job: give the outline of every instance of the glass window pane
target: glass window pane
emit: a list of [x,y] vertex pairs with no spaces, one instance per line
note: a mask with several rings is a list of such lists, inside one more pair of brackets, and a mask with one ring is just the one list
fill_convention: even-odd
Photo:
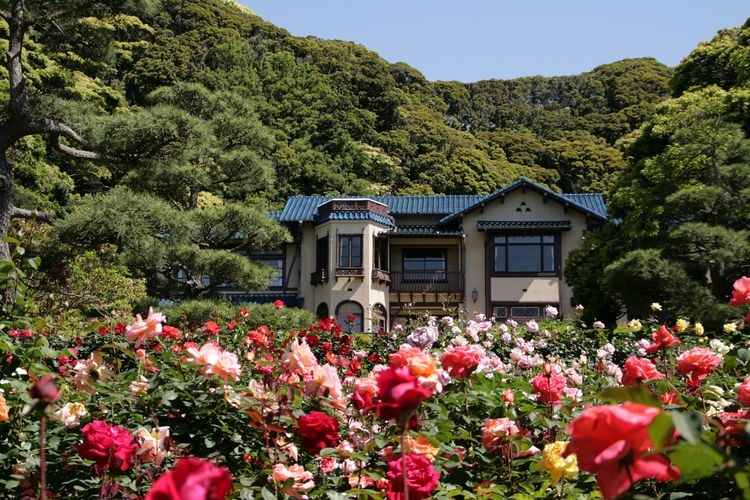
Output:
[[537,246],[508,246],[508,272],[539,272],[541,269],[541,247]]
[[339,240],[339,267],[349,267],[349,238],[346,236],[341,236]]
[[499,246],[495,246],[494,267],[495,272],[506,272],[506,247],[498,245]]
[[544,257],[544,261],[543,272],[555,272],[555,251],[554,246],[550,245],[546,245],[543,247]]
[[351,260],[350,265],[353,267],[361,267],[362,263],[362,238],[359,236],[350,236],[351,246]]
[[545,243],[554,243],[554,236],[543,236],[541,240]]
[[540,311],[539,307],[528,307],[511,307],[511,316],[514,318],[536,318],[540,317]]

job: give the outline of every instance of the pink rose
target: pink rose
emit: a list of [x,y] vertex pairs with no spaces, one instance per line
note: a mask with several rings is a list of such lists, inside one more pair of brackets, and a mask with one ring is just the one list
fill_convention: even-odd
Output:
[[385,419],[397,419],[403,422],[412,415],[422,401],[431,395],[431,391],[421,385],[417,376],[412,375],[407,366],[399,368],[389,368],[378,373],[377,379],[379,403],[376,409],[378,416]]
[[227,469],[214,465],[211,461],[192,457],[187,457],[179,460],[174,468],[164,474],[155,481],[146,496],[146,500],[224,500],[232,488],[232,477]]
[[484,350],[475,345],[463,345],[451,349],[445,352],[441,359],[441,364],[449,373],[453,377],[459,379],[463,379],[470,375],[473,370],[478,366],[484,356]]
[[125,335],[127,340],[135,343],[134,347],[138,347],[144,343],[148,339],[158,336],[162,331],[162,323],[166,321],[165,316],[161,313],[155,313],[150,307],[147,317],[144,321],[140,314],[136,315],[136,319],[132,324],[127,326],[125,330]]
[[404,475],[403,470],[405,461],[406,477],[406,487],[410,500],[421,500],[429,497],[431,493],[437,486],[439,481],[440,473],[435,470],[432,464],[426,457],[416,454],[407,454],[397,460],[388,462],[388,470],[386,475],[390,482],[388,486],[387,495],[388,500],[400,500],[406,498],[404,494]]
[[738,387],[737,391],[738,391],[737,401],[742,404],[746,406],[750,406],[750,377],[747,377]]
[[688,376],[689,384],[695,386],[700,384],[709,374],[713,373],[715,367],[721,364],[722,358],[709,349],[699,347],[695,347],[681,354],[678,358],[677,372],[682,375]]
[[622,385],[634,385],[639,384],[645,381],[652,380],[663,379],[664,377],[657,369],[655,365],[648,359],[636,358],[635,356],[631,356],[624,362],[622,381]]
[[733,293],[729,303],[731,306],[738,307],[744,303],[750,303],[750,278],[744,276],[736,280],[733,286]]

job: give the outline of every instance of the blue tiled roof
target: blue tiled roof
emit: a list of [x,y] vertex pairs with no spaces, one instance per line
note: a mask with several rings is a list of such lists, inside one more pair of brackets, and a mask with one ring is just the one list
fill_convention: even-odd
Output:
[[280,219],[281,211],[268,211],[267,214],[268,217],[273,220],[278,220]]
[[[564,194],[556,193],[527,179],[522,178],[489,195],[443,195],[397,196],[392,195],[372,196],[366,198],[388,205],[390,215],[444,215],[440,223],[451,221],[461,214],[478,207],[483,202],[489,201],[524,185],[534,188],[563,203],[569,203],[572,207],[594,216],[602,221],[606,220],[606,207],[601,194]],[[320,196],[291,196],[277,219],[284,222],[311,221],[315,220],[316,210],[318,206],[332,199],[362,199],[362,197]]]
[[446,229],[433,225],[399,225],[386,233],[392,236],[460,236],[464,234],[461,228],[450,229]]
[[332,212],[319,219],[316,219],[316,223],[322,223],[331,220],[370,220],[389,226],[394,226],[394,222],[392,218],[369,212]]

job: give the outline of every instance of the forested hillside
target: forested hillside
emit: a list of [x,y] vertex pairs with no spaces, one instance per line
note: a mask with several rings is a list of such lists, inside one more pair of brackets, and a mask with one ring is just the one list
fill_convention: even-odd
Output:
[[[95,154],[76,154],[68,134],[39,133],[25,135],[6,152],[15,178],[15,206],[57,221],[49,236],[48,266],[73,259],[90,249],[98,260],[145,280],[150,294],[172,298],[208,295],[213,289],[199,278],[206,274],[253,288],[265,284],[269,272],[224,249],[248,251],[273,246],[290,236],[263,215],[293,194],[375,194],[488,193],[523,175],[561,192],[609,192],[615,216],[624,219],[624,229],[657,223],[629,220],[637,213],[662,214],[658,196],[674,194],[641,184],[644,165],[654,165],[653,156],[673,153],[663,122],[694,94],[687,90],[718,84],[705,95],[727,105],[711,111],[734,123],[728,133],[743,135],[748,121],[741,92],[747,75],[747,29],[728,30],[687,57],[676,72],[649,58],[613,62],[581,75],[473,82],[428,82],[419,71],[403,63],[391,64],[366,48],[349,42],[294,37],[235,3],[224,0],[28,1],[23,63],[27,99],[37,116],[71,125]],[[642,244],[646,230],[601,258],[608,263]],[[622,297],[615,292],[590,298],[611,313],[622,306]],[[7,17],[0,24],[3,51],[12,37]],[[1,102],[9,103],[8,85],[1,85]],[[722,264],[722,285],[734,274]],[[588,281],[578,276],[575,282],[601,285],[598,276]],[[674,177],[664,176],[661,185],[675,187]],[[17,2],[6,0],[0,3],[8,12]],[[163,278],[179,275],[189,278],[167,282]],[[690,272],[694,277],[705,271],[699,266]],[[674,133],[687,134],[675,121]],[[693,206],[684,196],[680,206]],[[733,153],[725,161],[744,158]]]

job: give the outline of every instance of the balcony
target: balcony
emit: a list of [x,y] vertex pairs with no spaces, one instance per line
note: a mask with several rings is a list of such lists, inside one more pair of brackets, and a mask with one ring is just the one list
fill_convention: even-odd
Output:
[[395,292],[413,292],[422,293],[445,292],[463,292],[464,284],[463,272],[433,271],[406,272],[398,271],[393,271],[390,273],[391,281],[390,291]]
[[364,267],[337,267],[335,270],[335,274],[336,278],[343,277],[364,277]]
[[319,269],[321,270],[311,273],[310,283],[315,286],[321,284],[328,282],[328,271],[325,269]]
[[376,281],[381,284],[391,284],[391,276],[389,272],[385,270],[377,269],[373,269],[372,274],[372,281]]

